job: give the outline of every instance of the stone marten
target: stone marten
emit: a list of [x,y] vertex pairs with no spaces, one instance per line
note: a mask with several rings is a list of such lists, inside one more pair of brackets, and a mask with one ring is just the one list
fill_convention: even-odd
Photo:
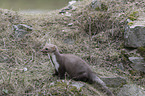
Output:
[[75,80],[86,81],[84,82],[94,83],[96,87],[97,86],[101,88],[98,88],[105,92],[108,96],[114,96],[112,92],[110,91],[106,85],[96,74],[97,73],[94,73],[86,62],[77,56],[76,56],[72,54],[60,54],[58,49],[57,46],[52,44],[46,43],[46,44],[42,50],[40,51],[43,52],[45,54],[49,54],[50,56],[51,61],[52,63],[55,67],[55,75],[57,75],[61,78],[63,78],[65,76],[65,72],[67,72],[69,74],[70,78],[74,79]]

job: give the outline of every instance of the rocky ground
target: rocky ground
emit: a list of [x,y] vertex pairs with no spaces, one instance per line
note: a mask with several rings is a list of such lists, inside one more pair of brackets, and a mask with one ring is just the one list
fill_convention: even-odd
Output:
[[24,95],[40,96],[45,95],[52,96],[58,96],[62,95],[68,96],[72,95],[79,96],[104,96],[105,94],[96,89],[92,86],[84,82],[71,80],[67,77],[61,81],[58,77],[53,77],[54,69],[51,64],[48,56],[43,55],[40,51],[46,42],[50,42],[58,46],[60,53],[67,53],[74,54],[80,57],[88,63],[91,67],[93,71],[97,73],[99,77],[103,80],[116,96],[143,96],[145,93],[145,60],[145,34],[145,17],[144,19],[145,9],[144,11],[145,3],[141,0],[107,0],[109,1],[101,0],[102,1],[96,0],[82,0],[74,3],[59,10],[52,11],[48,13],[40,14],[25,14],[4,9],[0,9],[0,95],[11,95],[17,96]]

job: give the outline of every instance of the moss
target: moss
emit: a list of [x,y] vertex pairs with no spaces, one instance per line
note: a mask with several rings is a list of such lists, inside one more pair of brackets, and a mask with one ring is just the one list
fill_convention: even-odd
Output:
[[137,49],[140,54],[144,59],[145,61],[145,47],[140,47]]
[[135,19],[136,21],[139,16],[139,12],[137,11],[135,11],[129,15],[128,18],[133,21],[134,21]]

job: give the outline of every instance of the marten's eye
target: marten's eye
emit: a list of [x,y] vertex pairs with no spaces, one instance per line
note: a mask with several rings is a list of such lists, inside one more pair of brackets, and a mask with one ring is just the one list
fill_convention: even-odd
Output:
[[45,50],[48,50],[48,48],[45,48]]

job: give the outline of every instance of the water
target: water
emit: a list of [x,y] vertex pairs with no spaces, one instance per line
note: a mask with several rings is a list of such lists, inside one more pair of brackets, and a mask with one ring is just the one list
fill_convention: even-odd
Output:
[[58,9],[63,8],[63,7],[68,5],[69,1],[73,1],[71,0],[0,0],[0,8],[12,10],[17,11],[34,13],[38,13],[46,11],[54,10]]

